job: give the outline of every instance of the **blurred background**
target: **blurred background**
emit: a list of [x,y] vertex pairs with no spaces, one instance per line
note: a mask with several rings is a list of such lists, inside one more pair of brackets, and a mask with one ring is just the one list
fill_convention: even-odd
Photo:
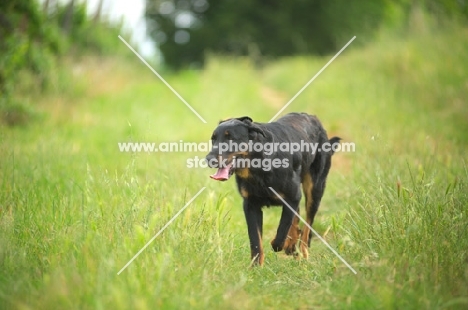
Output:
[[[280,57],[299,55],[327,55],[337,51],[354,35],[358,36],[352,48],[374,42],[383,36],[406,37],[411,34],[434,33],[455,24],[466,24],[468,17],[468,3],[464,0],[383,0],[356,2],[341,0],[328,1],[322,0],[265,1],[149,0],[128,1],[120,0],[37,0],[9,0],[2,2],[0,14],[0,86],[1,96],[0,111],[12,114],[11,119],[27,117],[27,107],[15,96],[14,85],[21,80],[21,75],[34,76],[34,87],[45,90],[65,58],[92,54],[104,56],[128,54],[128,49],[115,37],[120,34],[126,37],[145,58],[153,64],[170,70],[188,68],[203,68],[209,55],[247,56],[258,69],[267,62]],[[2,120],[14,124],[15,120],[5,120],[8,116],[3,115]]]

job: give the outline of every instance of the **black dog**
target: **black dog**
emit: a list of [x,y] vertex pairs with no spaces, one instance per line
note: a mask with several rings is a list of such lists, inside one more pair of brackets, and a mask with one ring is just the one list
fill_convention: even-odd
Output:
[[[287,254],[296,254],[296,242],[301,239],[300,248],[304,257],[308,257],[308,249],[312,232],[305,226],[302,232],[298,227],[299,219],[282,200],[299,213],[299,204],[301,197],[301,183],[305,197],[306,217],[308,225],[312,224],[324,192],[333,153],[333,145],[341,140],[337,136],[329,140],[326,132],[317,117],[302,113],[291,113],[272,123],[255,123],[248,116],[221,121],[211,136],[213,147],[206,159],[210,168],[218,168],[218,172],[210,177],[216,180],[224,181],[235,173],[238,189],[243,199],[243,207],[247,223],[253,264],[263,264],[264,257],[262,245],[263,206],[284,206],[276,236],[271,242],[274,251],[280,251],[284,249]],[[303,149],[292,152],[292,144],[301,145]],[[317,149],[313,151],[310,144],[314,144]],[[272,192],[270,187],[279,194]],[[261,151],[259,145],[264,146]],[[308,144],[309,148],[304,147]]]

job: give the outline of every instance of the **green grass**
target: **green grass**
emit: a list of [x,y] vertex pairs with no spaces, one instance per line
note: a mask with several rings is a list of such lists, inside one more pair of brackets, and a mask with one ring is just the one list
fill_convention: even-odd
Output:
[[[455,32],[375,42],[364,48],[348,49],[318,77],[285,111],[302,111],[318,115],[329,132],[356,144],[356,153],[336,153],[328,181],[328,186],[314,227],[359,272],[355,276],[317,238],[313,239],[309,260],[297,260],[273,252],[267,244],[274,236],[281,209],[265,210],[265,267],[249,269],[249,245],[241,205],[233,180],[223,183],[210,181],[210,169],[186,169],[186,159],[203,153],[139,154],[119,153],[117,142],[207,141],[218,120],[227,117],[249,115],[255,120],[266,122],[279,110],[278,105],[290,99],[329,59],[296,57],[269,63],[260,71],[254,69],[247,59],[211,58],[205,70],[166,74],[167,81],[209,122],[203,125],[143,64],[118,61],[89,59],[73,66],[75,88],[68,94],[51,94],[36,103],[42,118],[26,127],[0,129],[0,308],[27,309],[77,308],[120,309],[190,308],[209,309],[291,308],[364,309],[459,309],[468,307],[468,165],[466,161],[468,137],[468,29],[459,29]],[[203,186],[208,187],[121,275],[116,274],[149,239]]]

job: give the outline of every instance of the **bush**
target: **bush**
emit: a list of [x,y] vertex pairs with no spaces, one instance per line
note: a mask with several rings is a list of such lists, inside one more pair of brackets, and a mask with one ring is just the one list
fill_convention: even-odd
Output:
[[23,102],[17,94],[18,84],[22,82],[20,74],[30,74],[41,92],[48,88],[52,72],[63,55],[71,52],[75,57],[89,53],[102,55],[128,52],[117,38],[119,27],[113,28],[105,22],[91,19],[86,15],[86,4],[77,4],[73,1],[66,5],[59,4],[54,10],[41,10],[37,1],[23,0],[13,0],[0,3],[0,52],[0,95],[2,99],[0,103],[0,122],[12,126],[26,123],[32,119],[32,107]]

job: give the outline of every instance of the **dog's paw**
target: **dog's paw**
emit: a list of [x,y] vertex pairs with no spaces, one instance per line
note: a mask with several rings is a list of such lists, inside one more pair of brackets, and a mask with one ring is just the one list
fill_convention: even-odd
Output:
[[[293,240],[288,238],[285,242],[283,248],[284,250],[287,255],[293,255],[297,254],[296,248],[296,244]],[[297,240],[296,241],[297,243]]]
[[297,224],[293,224],[290,229],[287,237],[284,243],[283,249],[287,255],[294,255],[296,256],[298,254],[296,248],[297,243],[299,238],[301,234],[301,230],[297,227]]
[[284,250],[287,255],[293,255],[295,252],[296,254],[296,247],[297,239],[295,239],[288,235],[288,236],[285,241],[283,247]]
[[264,262],[264,256],[263,252],[261,252],[256,254],[252,253],[251,258],[251,262],[250,267],[252,268],[258,266],[262,266]]
[[276,238],[274,239],[270,242],[270,243],[272,247],[275,252],[279,252],[279,251],[283,250],[284,242],[279,242]]

